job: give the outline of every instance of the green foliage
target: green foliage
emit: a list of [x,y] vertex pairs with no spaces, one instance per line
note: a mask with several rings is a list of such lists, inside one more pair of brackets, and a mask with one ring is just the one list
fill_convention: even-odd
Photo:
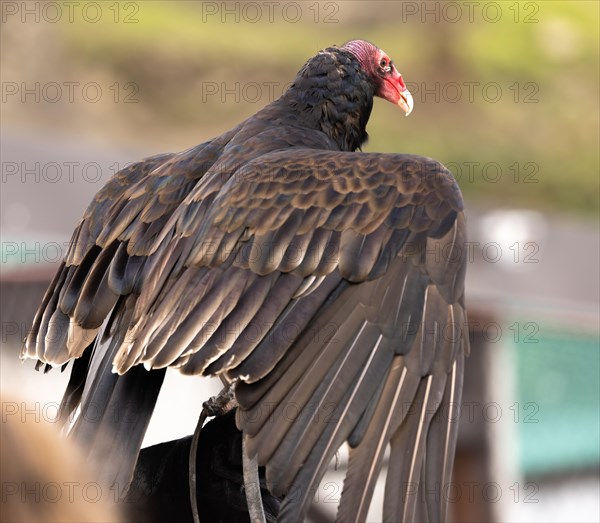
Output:
[[[313,3],[303,3],[303,18],[297,23],[285,22],[278,11],[272,24],[265,14],[255,23],[233,16],[207,16],[198,2],[140,2],[133,23],[115,23],[107,16],[97,24],[74,23],[60,26],[70,62],[78,70],[103,70],[123,82],[132,81],[139,84],[141,107],[119,122],[138,140],[169,138],[186,147],[199,136],[213,136],[258,110],[270,100],[266,82],[278,82],[272,93],[279,94],[308,57],[320,48],[356,37],[370,39],[391,53],[409,85],[415,89],[415,112],[405,121],[395,108],[377,101],[369,129],[372,140],[365,150],[413,152],[430,156],[451,164],[480,164],[469,177],[464,171],[459,180],[467,197],[493,203],[550,209],[563,208],[597,214],[599,203],[598,108],[599,14],[598,2],[500,2],[503,17],[493,24],[475,9],[473,20],[468,20],[464,6],[462,19],[455,23],[428,17],[407,17],[399,3],[337,2],[336,23],[325,23],[327,3],[319,5],[319,12],[310,9]],[[206,84],[237,90],[239,96],[206,95]],[[259,98],[244,96],[242,88],[253,82],[262,90]],[[498,163],[502,175],[497,179],[486,167]],[[535,171],[526,183],[513,173]],[[502,89],[496,101],[495,84]]]

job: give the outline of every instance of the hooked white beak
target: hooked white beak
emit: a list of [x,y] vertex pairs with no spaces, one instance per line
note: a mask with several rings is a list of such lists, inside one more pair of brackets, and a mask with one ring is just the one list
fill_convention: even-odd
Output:
[[413,98],[411,94],[408,90],[404,90],[404,91],[400,93],[400,99],[397,105],[405,112],[405,116],[409,116],[413,110],[414,104]]

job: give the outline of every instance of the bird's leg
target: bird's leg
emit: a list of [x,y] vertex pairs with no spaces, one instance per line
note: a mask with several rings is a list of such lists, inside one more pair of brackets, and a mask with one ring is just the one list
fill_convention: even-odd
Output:
[[206,417],[213,417],[225,415],[227,413],[237,406],[237,402],[235,398],[233,384],[225,384],[224,388],[220,392],[217,396],[212,397],[203,403],[203,412],[206,411]]
[[212,397],[204,403],[193,437],[191,444],[189,460],[189,477],[190,499],[193,518],[195,523],[200,523],[197,501],[197,484],[196,465],[198,442],[201,430],[207,417],[211,417],[222,416],[237,406],[237,402],[234,395],[232,384],[226,384],[217,396]]
[[[244,486],[250,519],[251,523],[265,523],[266,519],[261,494],[257,459],[249,457],[246,451],[246,440],[242,435],[242,455]],[[234,386],[230,383],[226,383],[223,389],[220,393],[203,404],[203,412],[206,411],[208,416],[219,416],[225,414],[237,406],[237,402],[234,395]],[[198,445],[193,443],[191,444],[195,447]]]
[[[227,413],[237,406],[237,402],[235,398],[233,384],[226,384],[220,393],[203,403],[203,408],[194,433],[190,449],[189,470],[190,499],[194,523],[200,523],[197,501],[197,486],[196,465],[198,441],[201,430],[207,418],[221,416]],[[249,515],[251,523],[265,523],[266,521],[261,495],[257,459],[248,457],[245,446],[245,438],[242,436],[242,456],[244,485],[248,507]]]
[[[258,470],[258,463],[256,457],[250,458],[246,450],[246,439],[242,433],[242,459],[244,486],[250,521],[252,523],[266,523],[266,519],[261,494],[259,473]],[[217,398],[217,403],[219,404],[226,400],[227,396],[231,396],[231,401],[237,405],[234,395],[233,388],[233,384],[224,382],[225,386],[226,392],[221,392]],[[223,394],[223,398],[219,399]]]
[[249,514],[251,523],[265,523],[266,521],[263,502],[262,501],[258,468],[258,463],[256,457],[250,458],[247,453],[246,448],[246,438],[242,435],[242,457],[244,484]]

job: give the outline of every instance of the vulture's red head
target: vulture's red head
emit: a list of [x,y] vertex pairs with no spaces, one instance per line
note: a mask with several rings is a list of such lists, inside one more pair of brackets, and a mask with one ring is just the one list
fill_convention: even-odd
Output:
[[402,77],[386,53],[374,45],[364,40],[353,40],[340,47],[330,47],[322,50],[307,61],[298,73],[297,77],[281,98],[272,103],[277,112],[282,105],[288,108],[299,125],[317,129],[323,132],[339,145],[340,150],[353,151],[361,147],[366,141],[368,137],[366,129],[373,105],[373,98],[377,96],[385,99],[398,106],[408,115],[413,109],[413,100],[403,81]]
[[394,63],[385,52],[369,42],[362,40],[354,40],[348,42],[341,47],[350,52],[359,62],[363,70],[371,79],[375,85],[375,95],[380,97],[398,106],[404,111],[407,117],[412,112],[413,106],[413,99]]

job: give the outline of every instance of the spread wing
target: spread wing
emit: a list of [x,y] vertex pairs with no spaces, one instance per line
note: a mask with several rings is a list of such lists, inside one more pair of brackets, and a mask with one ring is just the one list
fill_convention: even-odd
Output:
[[120,171],[96,194],[73,233],[66,256],[45,295],[26,339],[22,354],[23,358],[37,358],[40,362],[57,366],[82,355],[86,348],[92,344],[100,327],[121,296],[138,294],[144,280],[147,263],[153,253],[152,247],[158,234],[162,231],[172,213],[216,160],[223,145],[223,140],[203,143],[183,153],[159,155],[131,165]]
[[[36,358],[39,366],[47,363],[46,369],[74,360],[69,382],[60,407],[61,423],[70,422],[70,437],[85,449],[89,465],[97,471],[97,479],[122,489],[128,483],[164,377],[164,372],[146,373],[143,368],[133,370],[126,376],[117,377],[110,372],[114,352],[121,346],[123,333],[117,327],[128,322],[155,255],[153,247],[174,211],[193,188],[220,159],[224,148],[235,133],[235,129],[220,137],[180,153],[157,156],[132,165],[117,173],[95,197],[75,230],[66,256],[50,286],[36,315],[33,326],[24,344],[22,358]],[[95,410],[95,416],[85,416],[89,409]],[[113,415],[117,411],[122,418]]]
[[247,439],[247,449],[266,467],[268,484],[273,495],[286,494],[280,521],[300,521],[324,471],[339,447],[347,440],[352,448],[339,514],[339,521],[364,520],[387,446],[391,448],[384,509],[384,520],[439,520],[446,516],[443,497],[428,499],[423,493],[449,481],[456,436],[455,409],[460,400],[464,356],[468,349],[464,304],[465,230],[461,194],[451,174],[437,162],[416,156],[346,153],[298,149],[270,153],[245,164],[217,189],[214,184],[200,184],[180,205],[155,245],[156,254],[130,319],[117,328],[128,332],[114,359],[114,369],[121,374],[141,363],[152,369],[174,366],[189,374],[217,374],[237,382],[236,393],[240,405],[237,420]]

